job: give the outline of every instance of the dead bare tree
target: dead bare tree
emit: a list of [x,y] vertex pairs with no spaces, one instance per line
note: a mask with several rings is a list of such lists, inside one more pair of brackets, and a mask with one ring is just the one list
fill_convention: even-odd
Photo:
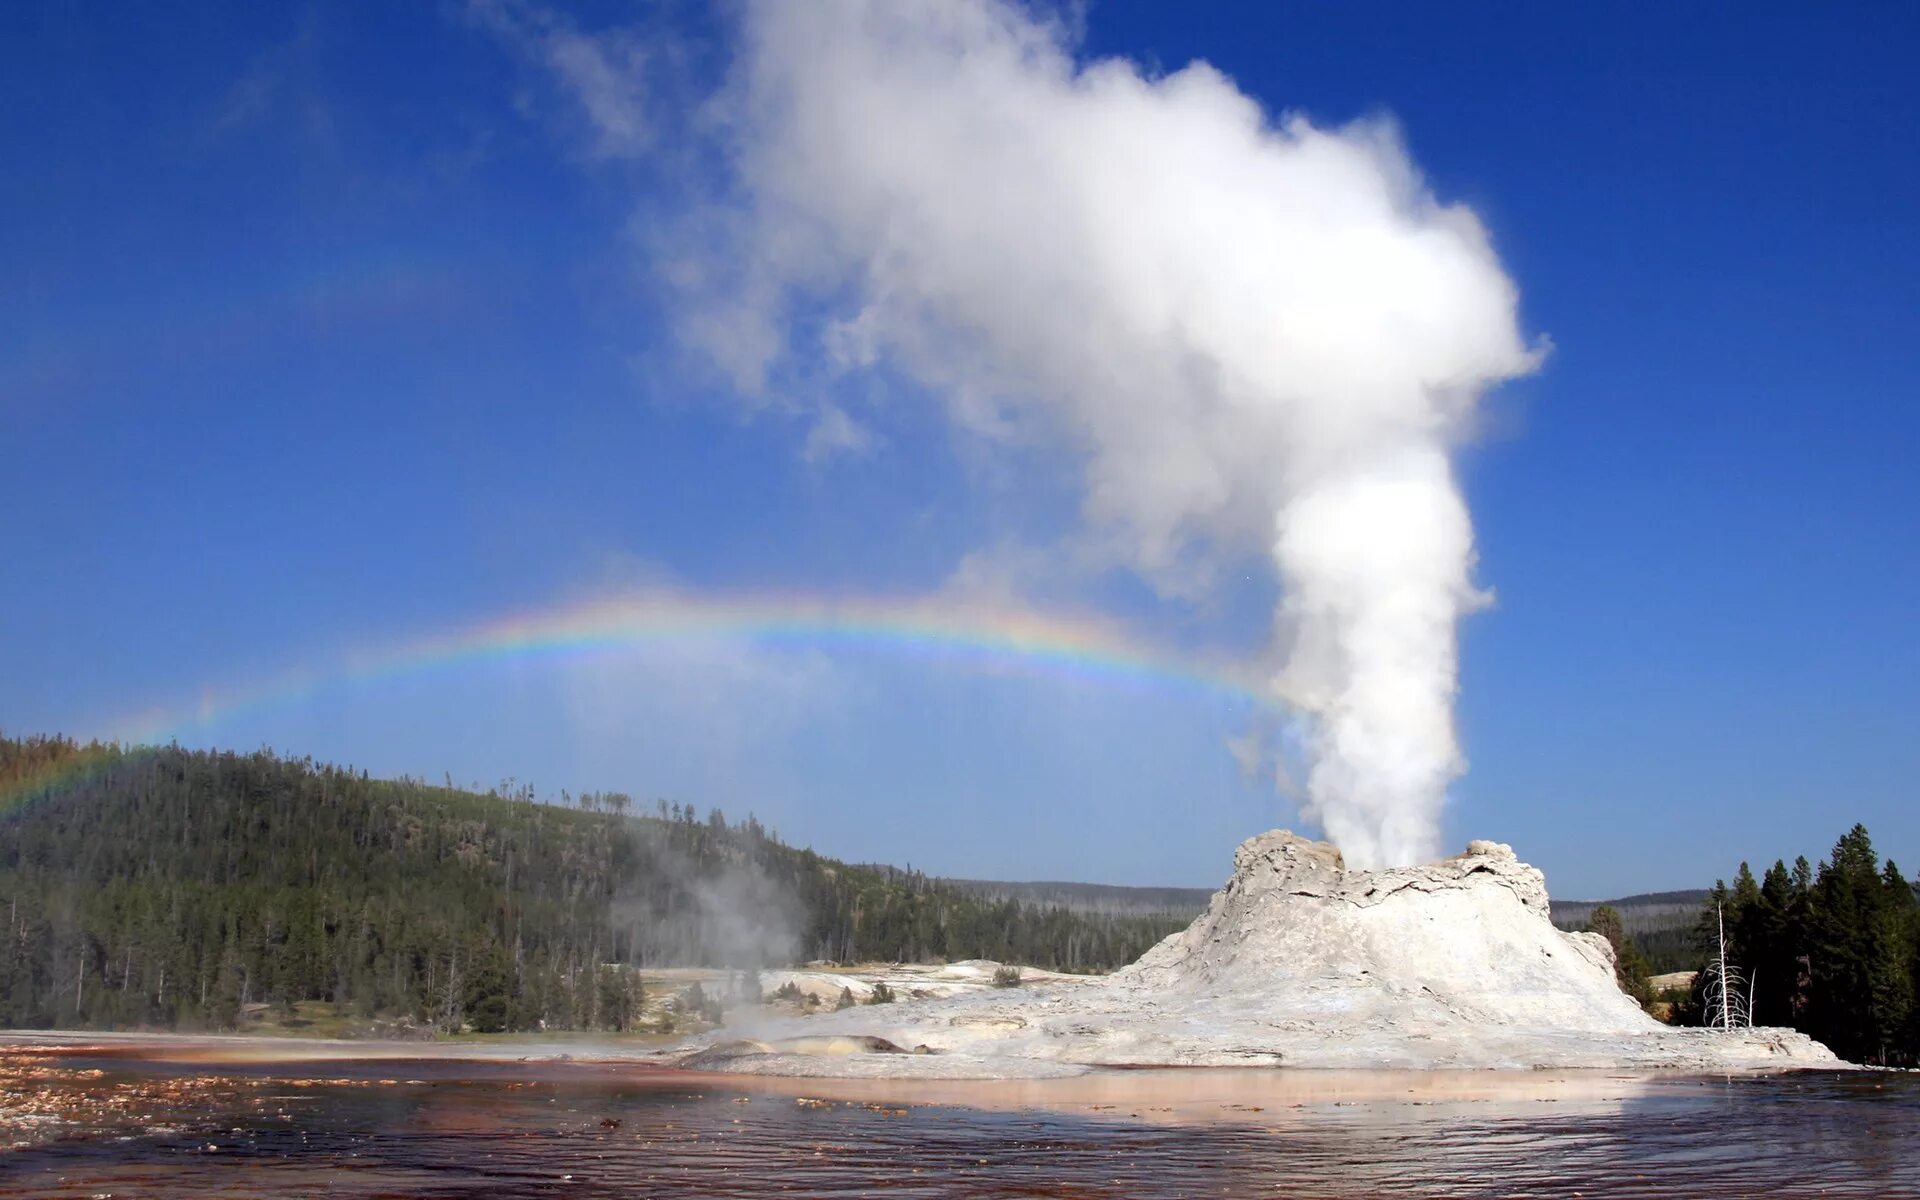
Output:
[[1716,906],[1717,944],[1715,957],[1707,964],[1702,992],[1705,1021],[1709,1027],[1726,1029],[1751,1028],[1753,1024],[1751,1005],[1751,979],[1744,979],[1738,967],[1728,963],[1723,911]]

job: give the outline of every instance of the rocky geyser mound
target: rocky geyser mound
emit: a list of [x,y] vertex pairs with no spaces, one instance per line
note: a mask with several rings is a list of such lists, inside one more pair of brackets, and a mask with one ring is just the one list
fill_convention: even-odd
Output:
[[[1274,1065],[1325,1067],[1571,1067],[1729,1069],[1837,1065],[1827,1049],[1793,1030],[1676,1030],[1651,1019],[1615,985],[1611,948],[1596,934],[1565,934],[1552,925],[1544,877],[1503,844],[1476,840],[1460,856],[1421,866],[1368,872],[1347,870],[1337,849],[1281,830],[1251,838],[1236,850],[1233,876],[1199,919],[1108,979],[872,1007],[768,1023],[751,1031],[753,1049],[731,1061],[728,1069],[831,1074],[1022,1074],[1019,1064]],[[869,1035],[936,1055],[817,1058],[780,1051],[781,1040],[825,1033]],[[702,1065],[715,1065],[710,1044]]]
[[1565,934],[1552,925],[1544,876],[1500,843],[1475,840],[1461,856],[1418,867],[1349,873],[1336,847],[1278,830],[1252,838],[1236,850],[1234,875],[1190,928],[1167,939],[1116,976],[1117,981],[1186,995],[1283,999],[1288,1012],[1349,1020],[1362,1011],[1381,1017],[1465,1020],[1485,1025],[1528,1024],[1593,1031],[1644,1031],[1650,1019],[1616,986],[1611,946],[1597,934]]

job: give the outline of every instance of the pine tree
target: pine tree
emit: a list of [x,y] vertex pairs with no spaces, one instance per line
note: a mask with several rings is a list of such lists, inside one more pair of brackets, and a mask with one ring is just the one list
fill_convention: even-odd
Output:
[[1590,918],[1590,929],[1607,939],[1614,952],[1616,981],[1623,991],[1634,998],[1643,1008],[1650,1008],[1655,999],[1646,958],[1627,934],[1620,913],[1612,905],[1602,904],[1595,908]]
[[1805,1001],[1800,978],[1801,949],[1793,920],[1794,897],[1792,880],[1783,861],[1777,860],[1763,877],[1754,911],[1741,935],[1747,943],[1753,991],[1752,999],[1755,1024],[1787,1027],[1796,1024]]
[[1902,1057],[1901,1037],[1906,1030],[1912,1003],[1912,973],[1900,921],[1866,829],[1858,824],[1836,843],[1831,857],[1817,872],[1813,892],[1815,917],[1809,944],[1812,980],[1808,1017],[1812,1033],[1838,1053],[1852,1061],[1886,1063]]

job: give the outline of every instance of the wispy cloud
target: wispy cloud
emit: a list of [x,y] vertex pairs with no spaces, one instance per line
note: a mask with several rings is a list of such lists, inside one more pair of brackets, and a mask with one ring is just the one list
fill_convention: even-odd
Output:
[[257,125],[265,119],[270,110],[280,82],[279,71],[267,57],[255,60],[214,106],[207,123],[209,135],[220,137]]
[[338,134],[333,109],[323,88],[317,59],[321,46],[322,27],[319,11],[309,9],[292,35],[255,55],[237,77],[201,111],[198,121],[198,140],[203,148],[215,147],[258,130],[271,129],[276,133],[300,138],[309,147],[336,156]]
[[611,159],[634,158],[649,152],[656,142],[648,94],[658,42],[629,29],[582,32],[564,15],[546,8],[509,0],[470,0],[467,11],[474,21],[547,70],[578,105],[592,136],[592,152],[598,157]]
[[801,454],[808,463],[819,465],[839,456],[858,455],[868,452],[875,444],[875,436],[867,427],[854,419],[839,405],[829,403],[820,410],[804,441]]

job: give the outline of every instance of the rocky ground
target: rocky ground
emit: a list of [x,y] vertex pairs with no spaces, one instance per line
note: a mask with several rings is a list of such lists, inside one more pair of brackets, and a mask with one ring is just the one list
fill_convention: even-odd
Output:
[[[1823,1046],[1789,1029],[1722,1031],[1666,1027],[1646,1015],[1614,982],[1610,947],[1594,934],[1564,934],[1551,924],[1544,877],[1500,843],[1473,842],[1464,854],[1424,866],[1374,872],[1348,871],[1334,847],[1277,830],[1249,840],[1236,851],[1234,874],[1200,918],[1112,977],[1087,979],[1026,972],[1019,987],[992,987],[993,963],[907,970],[891,988],[903,1001],[752,1022],[701,1035],[686,1050],[687,1066],[766,1074],[961,1078],[1038,1077],[1116,1065],[1275,1066],[1369,1068],[1582,1068],[1736,1070],[1842,1065]],[[804,972],[769,974],[766,984],[834,995],[872,979]]]

